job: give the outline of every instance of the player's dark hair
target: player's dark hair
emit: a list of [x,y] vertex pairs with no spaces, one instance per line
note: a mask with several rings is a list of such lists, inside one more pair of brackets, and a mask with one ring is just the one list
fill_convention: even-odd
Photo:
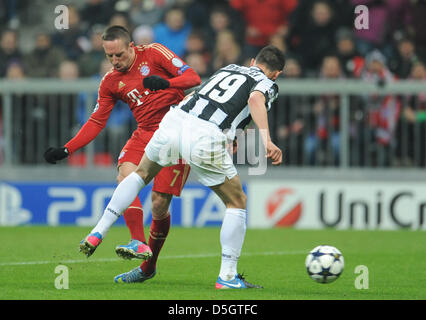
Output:
[[285,63],[285,58],[284,54],[281,50],[276,47],[272,45],[268,45],[260,50],[255,59],[256,63],[260,63],[265,65],[269,70],[274,71],[279,71],[283,70]]
[[107,41],[112,41],[118,39],[123,39],[126,45],[128,45],[131,41],[131,37],[129,31],[125,28],[121,26],[115,25],[107,28],[104,32],[102,36],[102,40]]

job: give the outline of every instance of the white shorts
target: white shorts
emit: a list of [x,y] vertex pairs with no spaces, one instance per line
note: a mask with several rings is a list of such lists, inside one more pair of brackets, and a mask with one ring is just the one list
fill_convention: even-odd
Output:
[[232,158],[226,148],[227,140],[226,136],[215,124],[199,118],[179,109],[173,108],[164,116],[161,122],[157,131],[156,131],[145,149],[145,153],[150,160],[155,162],[162,166],[169,166],[177,164],[180,158],[185,160],[196,174],[200,183],[206,186],[215,186],[223,183],[226,178],[230,179],[237,175],[237,171],[233,163]]

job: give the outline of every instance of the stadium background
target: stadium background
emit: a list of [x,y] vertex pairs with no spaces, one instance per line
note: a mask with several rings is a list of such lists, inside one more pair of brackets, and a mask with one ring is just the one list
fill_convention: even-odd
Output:
[[[73,136],[85,121],[93,108],[99,81],[108,66],[105,61],[100,36],[106,25],[119,24],[128,27],[136,44],[160,42],[179,55],[204,78],[220,67],[232,63],[246,64],[262,46],[272,42],[286,52],[287,62],[284,75],[279,80],[280,96],[269,116],[273,138],[284,151],[284,162],[280,168],[269,167],[265,175],[249,175],[249,167],[256,167],[256,161],[238,166],[249,200],[249,228],[291,226],[310,229],[330,227],[341,229],[426,229],[425,163],[426,159],[426,73],[424,64],[426,60],[426,2],[404,0],[372,1],[353,0],[223,1],[159,0],[143,1],[133,0],[43,1],[7,0],[0,3],[0,127],[0,225],[18,225],[33,224],[90,226],[96,223],[115,187],[116,158],[135,125],[130,113],[122,103],[116,106],[107,126],[94,142],[62,163],[52,166],[45,164],[42,155],[47,146],[61,146]],[[217,198],[191,177],[181,197],[174,199],[171,207],[173,224],[179,226],[220,226],[223,210]],[[55,7],[64,4],[69,10],[69,30],[55,30]],[[357,30],[354,26],[356,5],[366,5],[369,11],[369,29]],[[149,224],[150,188],[142,191],[146,223]]]

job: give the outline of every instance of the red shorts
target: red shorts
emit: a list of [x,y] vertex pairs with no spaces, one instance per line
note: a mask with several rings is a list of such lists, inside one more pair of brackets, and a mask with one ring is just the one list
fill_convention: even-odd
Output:
[[[165,167],[155,176],[153,183],[153,191],[179,196],[185,184],[190,171],[190,166],[187,164],[180,163],[169,167]],[[138,127],[133,133],[131,137],[121,151],[118,160],[118,167],[125,162],[129,162],[138,165],[145,151],[145,148],[155,131],[146,131]]]

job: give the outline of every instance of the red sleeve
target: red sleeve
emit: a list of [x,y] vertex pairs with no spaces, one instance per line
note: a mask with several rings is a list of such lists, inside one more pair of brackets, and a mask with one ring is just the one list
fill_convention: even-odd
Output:
[[82,127],[76,135],[76,136],[71,139],[65,146],[70,154],[85,146],[93,140],[100,132],[103,128],[89,118],[89,119]]
[[201,80],[198,74],[181,59],[175,54],[171,51],[162,45],[157,43],[151,44],[151,51],[154,61],[160,65],[160,66],[172,77],[168,79],[170,83],[170,88],[182,89],[183,90],[191,88],[200,84]]
[[65,146],[68,150],[70,154],[85,146],[93,140],[101,131],[105,126],[112,110],[116,102],[116,100],[113,95],[108,86],[107,74],[102,80],[99,88],[98,95],[97,103],[94,110],[92,114],[88,120],[82,127],[79,131]]
[[191,88],[195,86],[198,86],[201,82],[201,80],[199,76],[192,68],[188,68],[181,76],[178,76],[174,78],[169,79],[171,89],[172,88],[183,89],[183,90]]

